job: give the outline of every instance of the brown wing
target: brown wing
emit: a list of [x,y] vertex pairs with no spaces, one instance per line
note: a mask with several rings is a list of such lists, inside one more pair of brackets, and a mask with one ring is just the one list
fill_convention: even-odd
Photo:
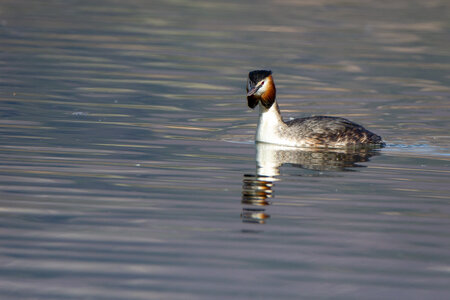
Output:
[[317,116],[316,117],[302,118],[286,122],[287,125],[300,135],[320,145],[339,144],[383,144],[381,137],[367,130],[361,126],[346,119],[337,117]]

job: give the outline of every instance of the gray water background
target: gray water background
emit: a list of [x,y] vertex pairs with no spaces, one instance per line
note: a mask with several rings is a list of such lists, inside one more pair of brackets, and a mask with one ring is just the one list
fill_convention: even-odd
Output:
[[[103,0],[93,1],[1,0],[0,11],[0,299],[448,299],[450,295],[450,156],[450,17],[449,1],[289,1],[179,1]],[[247,108],[245,100],[245,82],[248,71],[263,68],[273,70],[280,104],[285,119],[313,115],[344,116],[383,136],[389,146],[362,157],[303,152],[298,164],[286,163],[279,170],[279,175],[265,177],[258,173],[253,139],[258,113]]]

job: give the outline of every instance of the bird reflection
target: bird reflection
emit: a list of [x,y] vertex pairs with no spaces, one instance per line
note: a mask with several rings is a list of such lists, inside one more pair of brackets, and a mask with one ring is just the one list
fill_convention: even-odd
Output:
[[257,163],[256,175],[250,174],[245,174],[243,180],[242,199],[243,209],[241,214],[241,218],[243,222],[264,224],[270,216],[266,211],[265,207],[270,205],[273,198],[273,191],[275,182],[279,180],[277,177],[280,173],[280,167],[284,165],[290,165],[295,168],[319,171],[351,171],[351,168],[360,167],[359,162],[368,162],[369,158],[377,154],[376,150],[367,148],[351,149],[303,149],[264,143],[256,143],[256,165]]
[[270,217],[265,211],[264,206],[270,205],[270,198],[272,198],[272,191],[273,183],[276,179],[262,175],[260,176],[257,175],[245,174],[243,181],[242,200],[242,204],[247,206],[243,208],[241,215],[243,222],[258,223],[265,223],[265,219]]

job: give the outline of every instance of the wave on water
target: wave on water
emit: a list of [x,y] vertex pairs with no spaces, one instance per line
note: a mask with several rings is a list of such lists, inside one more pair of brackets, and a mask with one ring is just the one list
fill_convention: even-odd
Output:
[[411,145],[403,144],[387,144],[385,148],[383,148],[383,152],[391,152],[400,153],[398,152],[405,153],[409,153],[429,155],[442,156],[450,156],[448,149],[441,148],[436,146],[432,146],[427,144],[415,144]]

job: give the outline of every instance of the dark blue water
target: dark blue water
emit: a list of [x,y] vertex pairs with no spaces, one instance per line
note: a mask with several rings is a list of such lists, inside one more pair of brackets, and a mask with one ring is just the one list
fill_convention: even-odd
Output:
[[[0,6],[0,299],[433,299],[450,298],[450,208],[450,149],[449,4],[445,1],[396,1],[392,3],[371,1],[264,1],[256,2],[164,1],[1,1]],[[248,71],[262,68],[273,69],[279,103],[285,119],[311,115],[344,116],[383,136],[389,146],[376,151],[302,151],[252,143],[258,115],[246,107],[245,84]]]

